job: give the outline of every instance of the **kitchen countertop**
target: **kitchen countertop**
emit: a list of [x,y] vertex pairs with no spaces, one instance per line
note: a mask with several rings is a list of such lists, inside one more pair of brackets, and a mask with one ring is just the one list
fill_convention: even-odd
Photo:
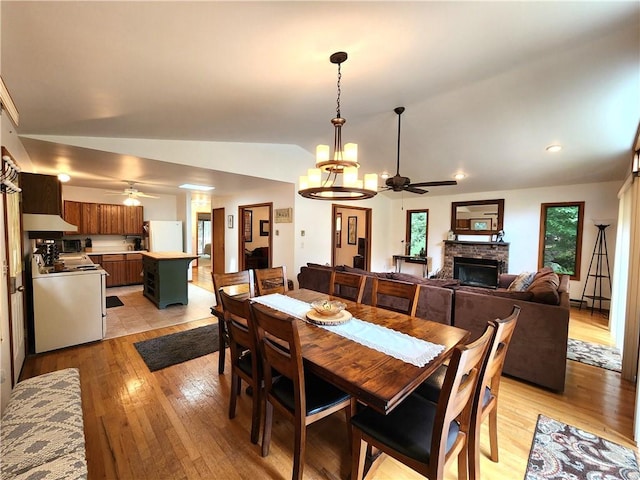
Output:
[[197,255],[189,254],[181,252],[140,252],[145,256],[151,258],[155,260],[165,260],[188,259],[197,259],[198,257]]
[[114,254],[129,254],[142,253],[146,253],[146,251],[142,250],[117,250],[113,249],[115,250],[107,250],[101,251],[103,250],[96,251],[94,250],[90,252],[83,252],[87,255],[90,256],[94,256]]

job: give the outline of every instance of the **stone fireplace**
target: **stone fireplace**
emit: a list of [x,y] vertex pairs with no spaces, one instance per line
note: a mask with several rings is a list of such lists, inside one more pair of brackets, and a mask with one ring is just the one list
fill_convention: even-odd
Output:
[[441,275],[442,278],[454,278],[454,258],[457,257],[476,259],[494,260],[499,262],[498,273],[508,273],[509,247],[509,243],[503,242],[456,241],[444,241],[444,260]]
[[501,269],[501,261],[492,259],[454,257],[453,262],[453,277],[459,280],[461,285],[472,286],[476,286],[490,288],[497,288],[498,282],[498,276]]

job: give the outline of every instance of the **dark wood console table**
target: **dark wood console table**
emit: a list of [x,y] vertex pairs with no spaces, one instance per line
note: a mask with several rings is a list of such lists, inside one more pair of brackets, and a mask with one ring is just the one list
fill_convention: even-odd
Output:
[[421,264],[423,265],[423,277],[427,276],[429,266],[431,263],[431,257],[427,257],[404,255],[393,255],[393,259],[395,263],[396,268],[396,272],[401,273],[401,265],[403,262]]
[[160,310],[171,304],[188,304],[188,277],[187,272],[189,265],[197,256],[180,252],[142,252],[143,258],[143,272],[144,296],[151,300]]

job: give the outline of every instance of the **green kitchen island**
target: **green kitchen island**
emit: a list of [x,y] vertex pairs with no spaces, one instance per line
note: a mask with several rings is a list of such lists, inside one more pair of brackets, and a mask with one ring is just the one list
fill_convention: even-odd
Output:
[[197,256],[180,252],[141,252],[143,257],[143,294],[160,309],[172,304],[188,305],[188,269],[190,264]]

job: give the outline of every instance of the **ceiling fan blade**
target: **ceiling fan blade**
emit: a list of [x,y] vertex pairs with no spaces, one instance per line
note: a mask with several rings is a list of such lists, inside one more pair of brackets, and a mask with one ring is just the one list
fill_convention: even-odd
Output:
[[137,192],[135,195],[135,196],[149,198],[159,198],[158,196],[150,195],[141,192]]
[[420,194],[424,194],[428,192],[428,190],[417,188],[416,189],[414,185],[410,185],[406,187],[405,187],[404,191],[405,190],[412,193]]
[[105,195],[113,196],[122,195],[127,195],[127,193],[122,192],[118,192],[112,191],[110,192],[105,192]]
[[444,181],[440,181],[420,182],[410,184],[411,187],[423,187],[442,186],[457,185],[457,181],[453,180],[448,180]]

